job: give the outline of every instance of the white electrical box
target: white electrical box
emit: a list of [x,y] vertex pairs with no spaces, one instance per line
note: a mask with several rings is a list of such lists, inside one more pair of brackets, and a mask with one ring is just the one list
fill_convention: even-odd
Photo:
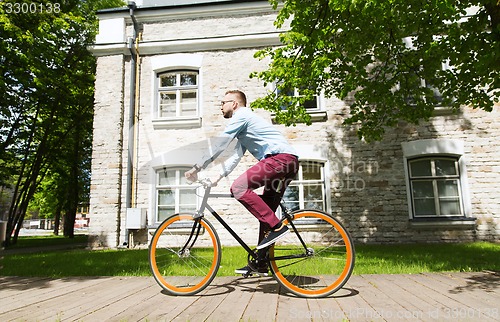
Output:
[[142,229],[146,228],[146,224],[147,212],[145,208],[127,208],[126,219],[126,229]]

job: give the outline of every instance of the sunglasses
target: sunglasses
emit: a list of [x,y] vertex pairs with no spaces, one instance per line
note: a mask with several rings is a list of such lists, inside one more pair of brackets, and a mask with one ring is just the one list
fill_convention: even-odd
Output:
[[221,106],[222,106],[227,103],[230,102],[234,102],[234,100],[228,100],[226,101],[222,100],[221,102]]

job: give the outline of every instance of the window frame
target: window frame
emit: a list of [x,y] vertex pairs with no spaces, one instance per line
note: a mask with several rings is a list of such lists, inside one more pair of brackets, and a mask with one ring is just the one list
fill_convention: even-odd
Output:
[[[433,116],[448,115],[454,113],[454,110],[447,105],[442,105],[442,94],[433,84],[426,80],[420,77],[420,86],[425,87],[433,91],[433,95],[437,102],[434,106]],[[402,39],[405,46],[409,49],[414,49],[415,47],[413,43],[415,38],[414,36],[410,36]],[[442,71],[451,70],[453,66],[450,66],[450,62],[448,58],[447,60],[441,62],[441,68],[437,71]],[[441,38],[438,36],[434,36],[434,38]]]
[[[326,170],[326,163],[325,161],[309,159],[299,159],[299,170],[296,177],[290,184],[287,188],[287,191],[291,187],[298,187],[298,200],[293,201],[294,204],[298,202],[298,209],[313,209],[311,208],[307,208],[306,205],[309,200],[306,200],[305,195],[305,187],[310,186],[321,186],[322,200],[313,200],[312,202],[322,202],[322,209],[317,209],[325,212],[329,212],[328,191],[329,191],[326,178],[327,177]],[[316,164],[320,165],[320,179],[313,179],[309,180],[304,178],[304,164]],[[286,191],[283,200],[286,206]]]
[[[324,98],[322,94],[320,95],[315,95],[316,107],[312,108],[307,108],[309,107],[304,106],[308,115],[310,115],[312,123],[313,122],[327,121],[327,113],[324,107],[325,106],[324,102]],[[293,97],[298,97],[300,96],[299,89],[295,88],[293,90]],[[278,87],[276,83],[274,83],[274,91],[278,93]],[[275,114],[274,112],[271,116],[273,122],[275,122]],[[282,106],[282,110],[286,110],[286,108]]]
[[[413,219],[422,218],[465,218],[464,211],[463,200],[460,181],[460,170],[458,164],[458,160],[456,157],[442,156],[437,155],[430,157],[428,156],[415,158],[408,160],[409,177],[412,200],[411,206],[412,206]],[[439,182],[453,180],[457,182],[457,187],[459,210],[459,214],[445,215],[442,214],[441,205],[441,201],[447,196],[439,195]],[[418,214],[417,211],[416,201],[419,199],[424,199],[415,196],[414,182],[431,182],[433,191],[432,196],[434,206],[435,214]],[[438,175],[436,169],[436,160],[441,160],[452,161],[455,169],[455,175]],[[421,161],[426,161],[427,159],[430,163],[430,167],[431,175],[419,176],[413,175],[412,167],[411,164]]]
[[[150,103],[151,107],[151,122],[155,130],[172,129],[179,129],[200,128],[202,124],[203,106],[203,71],[202,67],[203,55],[197,54],[168,54],[151,57],[151,99]],[[159,117],[159,113],[160,103],[159,99],[160,83],[160,75],[171,72],[183,72],[197,72],[196,115],[188,116],[177,116],[177,96],[176,99],[176,116],[172,117]]]
[[[199,110],[199,74],[198,70],[182,69],[176,70],[167,70],[156,74],[156,99],[155,103],[156,111],[156,119],[161,120],[166,120],[188,118],[198,117],[200,115]],[[176,99],[175,104],[175,116],[166,116],[164,117],[160,116],[161,112],[161,94],[169,92],[171,93],[175,92]],[[194,115],[182,116],[182,92],[196,92],[195,112]],[[181,85],[181,78],[183,73],[187,74],[192,73],[196,73],[196,85]],[[172,86],[161,86],[161,79],[163,75],[170,74],[174,74],[175,72],[176,84]]]
[[[410,226],[419,229],[437,229],[441,228],[445,229],[450,226],[457,227],[462,227],[468,229],[472,229],[475,224],[475,218],[472,217],[472,206],[467,175],[466,158],[463,141],[450,139],[424,139],[401,143],[403,154],[403,163],[406,187],[408,211],[408,215]],[[414,215],[412,196],[412,189],[410,183],[410,177],[409,160],[426,157],[429,158],[453,158],[457,160],[458,173],[459,177],[459,187],[461,195],[461,204],[463,211],[463,216],[419,217]]]
[[[192,167],[186,166],[171,166],[158,169],[155,172],[154,199],[155,200],[153,221],[155,225],[160,223],[167,218],[172,215],[183,211],[187,212],[191,210],[181,210],[182,205],[180,201],[181,197],[181,190],[192,190],[194,195],[195,201],[194,206],[193,212],[197,210],[199,206],[199,198],[196,192],[197,187],[187,184],[189,183],[182,184],[183,172],[187,171]],[[164,218],[160,219],[159,215],[160,213],[160,207],[163,206],[165,207],[169,205],[160,205],[159,201],[160,197],[159,191],[172,190],[174,191],[174,210],[172,214]],[[160,172],[175,171],[175,183],[171,185],[160,185]]]
[[[320,97],[317,95],[313,96],[315,97],[316,106],[312,108],[309,108],[306,106],[303,107],[308,111],[308,113],[320,111],[321,110]],[[293,89],[293,94],[289,92],[291,92],[291,90],[285,94],[288,96],[299,97],[301,96],[298,89],[296,88]],[[276,89],[276,90],[279,95],[280,92],[277,86]],[[287,109],[283,105],[282,109],[285,110]]]

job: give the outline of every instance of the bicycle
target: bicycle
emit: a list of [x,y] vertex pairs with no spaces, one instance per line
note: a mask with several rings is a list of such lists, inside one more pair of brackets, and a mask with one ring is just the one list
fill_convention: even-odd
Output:
[[[216,276],[221,262],[221,244],[215,228],[204,216],[205,209],[209,211],[224,228],[235,238],[248,254],[249,263],[255,264],[263,261],[267,264],[278,283],[287,290],[300,297],[315,298],[325,297],[341,289],[352,274],[355,260],[355,250],[350,234],[339,221],[323,211],[315,210],[303,210],[289,211],[282,201],[280,205],[282,212],[282,222],[289,226],[291,232],[267,248],[264,255],[259,251],[250,248],[208,203],[208,199],[214,197],[233,197],[229,194],[212,194],[210,180],[197,180],[205,190],[200,207],[197,212],[174,214],[163,221],[154,232],[149,249],[149,263],[154,278],[165,291],[172,295],[194,295],[206,288]],[[245,273],[244,277],[251,275]]]

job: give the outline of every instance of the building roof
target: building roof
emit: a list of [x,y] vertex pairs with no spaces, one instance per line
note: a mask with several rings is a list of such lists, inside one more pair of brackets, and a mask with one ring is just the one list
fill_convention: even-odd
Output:
[[203,4],[207,3],[228,2],[234,2],[230,0],[172,0],[168,1],[164,0],[139,0],[137,1],[136,2],[137,6],[142,7],[149,7],[162,6],[160,7],[168,6],[191,5]]
[[268,2],[268,0],[136,0],[134,1],[128,1],[128,7],[112,8],[108,9],[104,9],[97,11],[100,13],[108,13],[115,12],[128,11],[130,6],[135,2],[136,10],[149,10],[164,9],[184,7],[206,6],[226,4],[237,3],[260,2]]

